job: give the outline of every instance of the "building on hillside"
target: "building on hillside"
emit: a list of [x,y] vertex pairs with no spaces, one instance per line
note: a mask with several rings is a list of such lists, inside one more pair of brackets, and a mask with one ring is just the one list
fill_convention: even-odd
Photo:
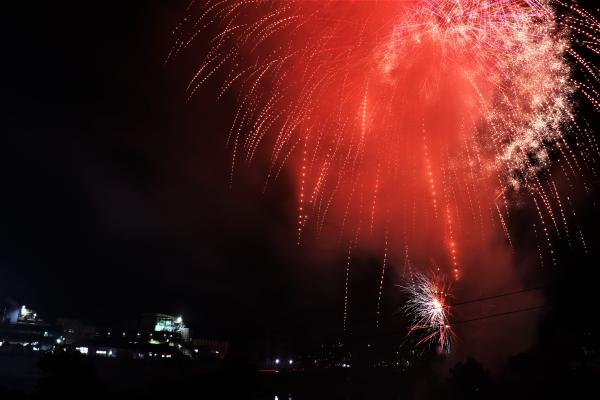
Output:
[[190,337],[190,333],[189,328],[186,327],[181,316],[175,317],[170,315],[158,313],[147,313],[141,315],[139,327],[142,332],[158,332],[175,333],[184,341],[189,341]]
[[50,349],[55,345],[63,342],[64,338],[57,329],[42,320],[35,311],[24,305],[16,309],[10,309],[4,313],[3,319],[3,323],[0,327],[0,346],[3,351],[45,351]]

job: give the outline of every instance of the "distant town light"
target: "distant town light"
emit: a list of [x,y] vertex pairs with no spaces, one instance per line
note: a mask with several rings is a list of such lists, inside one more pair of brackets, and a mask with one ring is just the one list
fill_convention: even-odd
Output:
[[275,359],[275,364],[279,364],[280,363],[280,359],[278,358]]
[[291,358],[289,361],[290,366],[291,365],[293,364],[293,360]]

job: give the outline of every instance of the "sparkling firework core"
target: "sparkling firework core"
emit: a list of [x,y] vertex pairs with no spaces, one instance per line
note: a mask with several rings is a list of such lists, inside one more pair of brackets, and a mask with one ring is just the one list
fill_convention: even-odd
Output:
[[[231,179],[237,166],[263,155],[270,160],[265,185],[277,178],[284,169],[296,177],[298,244],[304,242],[308,230],[320,238],[331,236],[349,245],[344,312],[346,321],[350,252],[356,246],[384,249],[379,300],[390,249],[403,249],[398,253],[419,263],[433,257],[450,266],[447,272],[458,280],[466,263],[460,255],[500,234],[510,246],[510,197],[516,192],[527,198],[539,214],[542,245],[555,263],[552,238],[578,240],[585,249],[584,235],[568,225],[576,222],[570,195],[560,197],[550,165],[554,161],[571,188],[584,169],[595,174],[593,163],[599,147],[590,130],[575,118],[573,97],[579,92],[597,109],[599,71],[588,55],[600,54],[598,19],[572,1],[546,0],[400,0],[392,1],[211,0],[191,3],[188,17],[177,27],[171,58],[186,49],[201,35],[210,37],[210,45],[188,87],[190,98],[214,75],[223,77],[219,98],[230,92],[237,94],[238,106],[227,140],[232,149]],[[430,303],[428,321],[433,326],[446,326],[447,305]],[[421,305],[426,293],[415,291]],[[423,281],[420,290],[434,290]]]
[[403,310],[412,323],[409,334],[421,334],[417,346],[423,343],[436,343],[439,352],[444,352],[449,353],[453,334],[449,320],[450,314],[450,307],[446,300],[449,292],[449,285],[445,282],[441,276],[435,275],[430,280],[425,274],[417,273],[412,276],[408,284],[401,288],[409,295],[409,299],[404,306]]

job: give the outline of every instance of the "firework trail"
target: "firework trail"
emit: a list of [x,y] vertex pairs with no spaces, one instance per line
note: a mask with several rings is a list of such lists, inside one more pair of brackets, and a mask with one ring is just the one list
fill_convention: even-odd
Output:
[[450,316],[450,306],[447,301],[451,285],[439,275],[433,273],[431,278],[425,274],[417,273],[412,276],[407,284],[400,288],[410,297],[402,309],[412,324],[409,330],[409,334],[419,337],[416,346],[426,343],[435,344],[439,353],[450,353],[453,333],[449,320]]
[[[295,177],[297,201],[297,238],[299,245],[312,236],[322,240],[333,236],[341,243],[379,251],[383,265],[377,303],[377,324],[379,320],[385,266],[394,260],[393,249],[411,249],[411,258],[419,265],[433,257],[448,267],[446,273],[457,280],[463,276],[466,252],[499,236],[511,247],[511,204],[516,196],[527,201],[540,217],[535,229],[541,261],[544,250],[556,265],[555,240],[564,238],[586,248],[583,232],[575,227],[575,212],[571,207],[576,185],[586,173],[596,176],[595,162],[600,149],[588,125],[576,116],[576,95],[586,100],[594,109],[600,109],[598,86],[600,71],[594,62],[600,53],[599,20],[572,0],[403,0],[390,1],[212,0],[190,3],[186,17],[176,29],[170,59],[192,47],[201,36],[208,44],[187,89],[191,99],[209,79],[217,77],[223,82],[217,96],[234,95],[239,103],[226,141],[232,150],[231,179],[240,164],[249,164],[259,156],[271,160],[265,174],[265,185],[275,180],[283,171]],[[350,266],[348,259],[344,295],[344,328],[347,321]],[[560,192],[555,184],[558,179],[568,182],[570,193]]]

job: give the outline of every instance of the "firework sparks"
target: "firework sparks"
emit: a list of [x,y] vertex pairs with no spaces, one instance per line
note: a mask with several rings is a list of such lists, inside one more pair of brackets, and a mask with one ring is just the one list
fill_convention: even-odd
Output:
[[453,335],[453,332],[449,321],[450,313],[450,306],[446,300],[449,295],[450,285],[439,275],[434,274],[431,278],[423,274],[415,274],[410,280],[402,289],[409,297],[402,309],[405,315],[408,317],[412,324],[409,330],[409,335],[414,335],[419,338],[417,341],[417,346],[426,343],[436,345],[438,352],[442,352],[449,353]]
[[[411,258],[421,264],[432,256],[449,266],[448,275],[457,280],[464,275],[463,244],[486,243],[499,235],[511,246],[510,196],[522,194],[539,217],[540,239],[553,264],[557,263],[553,240],[572,237],[575,212],[570,208],[574,190],[559,195],[551,167],[556,164],[571,188],[586,171],[596,175],[594,164],[600,148],[589,128],[577,121],[574,97],[579,94],[595,108],[600,110],[600,71],[592,60],[600,54],[600,24],[595,16],[569,0],[402,0],[392,1],[210,0],[191,3],[188,17],[177,27],[170,59],[190,47],[199,36],[208,37],[209,45],[187,89],[191,99],[210,78],[222,77],[218,99],[230,92],[239,102],[227,140],[232,149],[231,178],[240,163],[250,164],[258,156],[271,160],[264,177],[267,185],[285,172],[295,177],[297,204],[297,243],[302,244],[310,231],[318,238],[336,237],[338,242],[379,249],[383,265],[377,300],[378,324],[386,266],[392,263],[391,248],[412,249]],[[344,298],[344,327],[347,321],[349,267],[347,262]]]
[[[567,134],[588,134],[574,124],[572,95],[579,89],[594,105],[598,104],[594,81],[598,81],[598,70],[582,53],[599,49],[597,19],[573,3],[549,0],[465,0],[365,2],[337,1],[214,0],[190,5],[190,16],[177,28],[173,57],[201,35],[213,35],[209,49],[187,88],[192,97],[208,79],[216,75],[225,77],[220,95],[237,89],[239,105],[227,142],[232,146],[232,174],[239,162],[252,162],[266,142],[271,146],[267,183],[277,178],[287,164],[298,177],[298,244],[309,227],[319,235],[327,226],[326,221],[339,218],[351,238],[358,228],[358,207],[368,207],[365,232],[382,234],[387,228],[381,210],[393,208],[399,197],[413,198],[420,202],[429,196],[428,207],[419,206],[419,218],[443,231],[440,238],[445,244],[458,242],[461,234],[450,214],[470,214],[475,218],[485,218],[481,205],[495,212],[508,239],[507,207],[498,207],[494,201],[501,191],[526,189],[542,202],[554,221],[553,207],[539,182],[556,152],[577,174],[577,156],[564,139]],[[456,244],[447,254],[455,276],[459,276]],[[407,186],[402,179],[415,172],[424,178]],[[576,81],[572,76],[573,65],[582,70],[587,79]],[[557,7],[570,12],[563,17]],[[444,209],[449,218],[440,218]],[[395,227],[403,222],[391,220]],[[480,225],[495,225],[482,220]]]

